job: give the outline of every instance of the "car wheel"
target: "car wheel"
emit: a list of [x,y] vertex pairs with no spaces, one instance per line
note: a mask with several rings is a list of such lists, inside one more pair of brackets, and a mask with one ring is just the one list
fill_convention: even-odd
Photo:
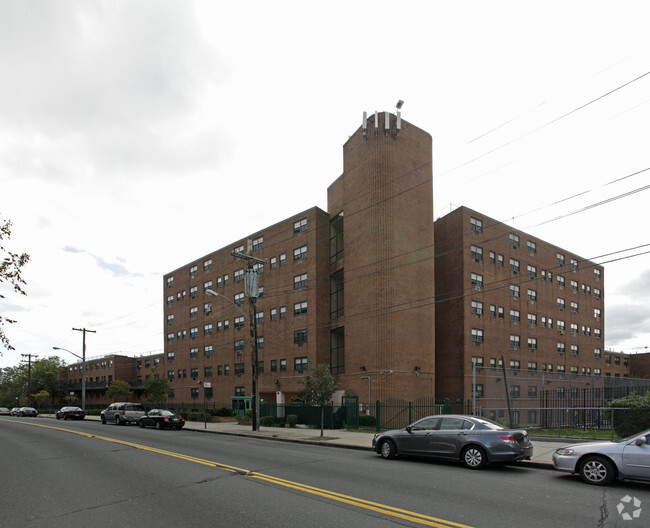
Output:
[[119,415],[115,415],[115,424],[117,425],[121,425],[121,423],[122,423],[120,418]]
[[607,459],[596,456],[590,456],[581,461],[578,472],[583,481],[590,484],[603,486],[611,484],[614,480],[616,476],[615,466]]
[[60,417],[57,413],[56,418],[58,420],[60,420]]
[[485,451],[483,448],[476,446],[468,446],[462,451],[461,460],[462,464],[467,468],[472,469],[482,469],[487,463],[487,456]]
[[138,425],[142,428],[146,427],[145,426],[143,420],[139,420],[138,423]]
[[68,418],[67,415],[64,415],[64,421],[67,421]]
[[161,423],[157,421],[155,425],[157,430],[159,430],[163,428]]
[[106,420],[105,416],[103,414],[101,417],[101,422],[102,424],[106,424],[107,423]]
[[176,426],[175,429],[180,431],[182,428],[182,426]]
[[387,439],[382,442],[380,446],[380,452],[381,456],[385,459],[393,459],[396,455],[396,447],[393,441]]

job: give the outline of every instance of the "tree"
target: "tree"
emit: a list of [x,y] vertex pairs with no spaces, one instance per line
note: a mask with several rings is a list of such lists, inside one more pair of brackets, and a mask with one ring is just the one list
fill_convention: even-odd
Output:
[[311,370],[308,374],[298,380],[304,387],[300,394],[307,404],[321,406],[321,431],[320,436],[323,437],[324,423],[324,406],[329,403],[334,393],[338,390],[338,386],[335,382],[335,378],[331,375],[329,365],[321,364]]
[[170,385],[168,378],[160,378],[156,368],[154,366],[152,369],[153,376],[146,379],[144,383],[147,402],[157,406],[166,402],[167,396],[173,396],[174,392]]
[[114,380],[106,392],[106,397],[113,400],[127,400],[131,398],[133,394],[131,390],[128,382],[121,380]]
[[[27,293],[22,289],[22,285],[26,284],[21,275],[21,269],[26,265],[30,258],[28,254],[24,253],[20,254],[9,251],[3,246],[3,240],[10,239],[12,222],[8,220],[0,220],[0,283],[8,282],[13,288],[14,292],[24,295]],[[4,347],[9,350],[13,350],[14,348],[5,334],[3,328],[4,323],[12,324],[17,321],[0,315],[0,341]],[[0,299],[5,299],[4,295],[0,293]]]
[[37,407],[41,408],[40,407],[40,405],[47,401],[50,397],[50,393],[48,391],[44,390],[40,390],[40,391],[34,394],[32,394],[32,398],[37,402]]

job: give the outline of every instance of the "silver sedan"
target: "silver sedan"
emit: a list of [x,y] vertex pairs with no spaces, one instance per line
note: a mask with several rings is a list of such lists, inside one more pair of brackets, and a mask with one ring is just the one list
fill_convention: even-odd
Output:
[[606,486],[610,484],[616,479],[622,480],[626,479],[650,481],[650,430],[617,442],[591,442],[568,445],[557,450],[553,456],[553,462],[556,470],[580,474],[581,479],[590,484]]
[[389,459],[401,455],[426,456],[460,461],[466,468],[479,469],[492,462],[509,462],[531,458],[534,449],[526,431],[506,428],[500,424],[481,417],[460,415],[442,415],[426,417],[404,428],[375,434],[371,447],[384,458]]

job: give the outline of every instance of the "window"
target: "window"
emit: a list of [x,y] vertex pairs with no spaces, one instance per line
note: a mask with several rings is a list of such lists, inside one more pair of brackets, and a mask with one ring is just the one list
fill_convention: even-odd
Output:
[[471,245],[470,251],[471,255],[471,257],[475,259],[476,262],[479,262],[483,260],[483,250],[480,246]]
[[190,318],[196,318],[198,314],[198,307],[191,307],[190,310],[189,315],[190,313]]
[[212,282],[211,280],[209,281],[204,282],[203,286],[204,290],[205,291],[212,288]]
[[294,358],[294,370],[301,372],[308,369],[308,358],[306,357],[300,357],[298,358]]
[[263,336],[259,336],[256,341],[256,345],[258,349],[263,349],[265,344],[264,338]]
[[259,274],[262,274],[264,271],[264,264],[262,263],[255,263],[253,266],[253,271]]
[[277,308],[273,308],[271,309],[270,310],[270,320],[272,321],[276,321],[277,319]]
[[527,242],[527,246],[529,254],[534,255],[537,253],[536,243],[532,241],[528,240]]
[[168,370],[167,376],[169,381],[173,381],[174,379],[174,370]]
[[471,301],[471,312],[472,314],[481,315],[483,314],[483,303],[478,301]]
[[520,311],[515,309],[511,309],[510,312],[510,318],[511,322],[519,322],[520,320]]
[[565,286],[565,278],[562,276],[557,275],[557,283],[560,288],[564,288]]
[[531,279],[536,279],[537,277],[537,271],[536,266],[531,265],[527,265],[527,270],[528,274]]
[[172,325],[174,320],[174,316],[173,314],[169,314],[167,317],[167,323],[168,325]]
[[256,312],[255,315],[256,322],[259,326],[260,325],[264,323],[264,312],[262,311],[258,312]]
[[572,271],[577,271],[578,267],[578,262],[577,260],[572,258],[573,259],[570,259]]
[[491,303],[490,308],[490,317],[492,318],[496,318],[496,305],[492,305]]
[[212,323],[209,323],[204,325],[204,334],[207,335],[211,335],[213,332],[213,327]]
[[218,333],[222,331],[223,329],[223,323],[222,321],[218,321],[217,324],[217,331]]
[[518,360],[511,360],[510,363],[510,369],[515,370],[520,370],[520,361]]
[[499,254],[497,258],[498,265],[503,268],[504,266],[504,256],[501,254]]
[[476,343],[480,343],[484,342],[484,331],[481,329],[477,329],[473,328],[471,331],[472,337],[472,341]]
[[204,315],[208,316],[209,315],[212,313],[212,303],[210,302],[206,302],[208,303],[204,303]]
[[204,346],[204,357],[208,358],[212,356],[213,352],[213,346],[211,345],[208,345]]
[[282,267],[286,265],[286,255],[287,254],[283,253],[279,255],[279,263],[280,267]]
[[565,354],[565,343],[561,342],[557,342],[556,348],[559,355],[561,355],[561,356]]
[[528,386],[528,397],[532,399],[536,398],[537,396],[537,386]]
[[518,249],[520,244],[519,237],[520,236],[511,233],[509,236],[511,245],[514,249]]
[[574,280],[571,280],[570,283],[570,290],[573,292],[578,292],[578,282]]
[[229,284],[229,276],[228,274],[224,274],[223,279],[223,285],[226,286]]
[[229,376],[230,372],[230,366],[229,364],[225,364],[224,367],[224,376]]
[[234,296],[234,303],[239,306],[243,304],[244,302],[244,293],[242,292],[238,293],[237,292]]
[[244,271],[243,269],[239,269],[234,272],[234,282],[237,283],[242,281],[244,277]]
[[194,327],[190,329],[190,338],[192,339],[196,339],[198,336],[198,327]]
[[205,272],[209,271],[212,267],[212,259],[207,259],[209,260],[204,261],[203,266],[204,272]]
[[601,340],[601,329],[597,328],[594,328],[594,335],[595,339]]
[[557,306],[560,310],[564,310],[565,308],[565,301],[563,298],[559,298],[559,296],[556,300]]
[[286,319],[286,314],[287,310],[286,306],[282,306],[279,308],[280,312],[280,320],[282,320]]
[[594,356],[596,359],[600,359],[601,357],[601,349],[597,348],[595,348],[594,351]]
[[531,314],[529,313],[527,317],[529,326],[533,327],[537,326],[537,315],[535,314]]
[[479,369],[483,368],[484,364],[484,358],[481,356],[473,356],[472,359],[472,365],[474,365]]
[[244,351],[245,345],[245,340],[243,339],[239,339],[234,342],[234,351],[236,354],[240,354]]
[[307,329],[300,329],[302,330],[298,330],[294,331],[294,344],[298,344],[300,346],[307,342],[308,341],[307,336],[308,332]]
[[505,317],[505,313],[504,307],[500,306],[498,308],[498,318],[503,320]]
[[602,272],[600,269],[596,268],[594,268],[594,277],[596,280],[600,280],[602,276]]
[[270,268],[271,270],[276,269],[277,265],[277,256],[276,258],[275,256],[270,258]]
[[571,311],[576,314],[579,313],[579,304],[576,302],[572,302],[570,303],[571,307]]
[[528,370],[533,372],[537,371],[537,362],[533,361],[529,361],[528,364]]
[[235,369],[234,369],[236,377],[237,376],[241,376],[245,374],[245,368],[244,363],[235,363]]
[[571,323],[570,326],[572,335],[578,335],[578,327],[577,323]]
[[172,295],[168,296],[167,295],[166,303],[167,301],[167,305],[169,305],[173,304],[174,298],[174,296]]
[[174,338],[174,333],[172,332],[167,334],[167,342],[169,343],[173,342]]
[[563,266],[564,266],[565,262],[565,255],[561,253],[558,252],[556,255],[558,265]]
[[594,288],[594,296],[596,300],[600,300],[602,296],[601,291],[600,289],[596,288]]
[[170,288],[173,286],[174,278],[173,276],[166,278],[167,287]]
[[537,298],[536,290],[530,289],[528,289],[527,292],[527,296],[529,301],[532,303],[536,302]]
[[536,350],[537,348],[537,339],[535,338],[529,337],[528,340],[528,349],[532,351]]
[[216,287],[219,288],[221,287],[223,283],[222,278],[220,275],[218,278],[217,276]]
[[519,260],[511,258],[509,261],[510,263],[510,268],[514,273],[518,273],[520,270],[520,264]]
[[190,288],[190,296],[191,298],[195,298],[197,296],[198,288],[197,286],[194,286]]
[[472,217],[471,216],[470,221],[471,230],[478,234],[483,232],[483,224],[482,220]]
[[263,248],[263,243],[264,241],[263,236],[253,239],[252,244],[252,250],[254,251],[258,251]]
[[303,260],[307,258],[307,245],[304,245],[304,246],[294,249],[294,261],[298,261]]
[[489,254],[490,264],[496,264],[496,254],[494,251],[490,251]]
[[300,275],[294,276],[294,289],[299,290],[300,290],[306,287],[307,287],[308,282],[307,275],[306,273]]
[[276,361],[275,359],[270,361],[270,371],[273,372],[277,372],[277,359]]
[[520,287],[517,285],[510,285],[510,294],[512,297],[519,298],[520,296]]
[[234,321],[236,331],[237,330],[239,330],[243,328],[244,326],[244,317],[242,316],[237,316]]
[[173,351],[171,351],[167,353],[167,360],[170,362],[174,360],[175,354]]
[[602,319],[601,318],[601,310],[598,308],[594,308],[594,318],[598,320]]
[[192,279],[196,277],[198,269],[198,266],[194,265],[195,266],[190,267],[189,272],[190,278],[192,278]]
[[304,218],[293,223],[293,231],[294,235],[301,233],[307,230],[307,218]]
[[471,273],[471,283],[475,290],[480,291],[483,286],[483,276],[479,274],[473,273]]
[[287,360],[285,359],[280,359],[280,372],[286,372],[287,370]]
[[295,303],[294,306],[294,316],[299,316],[308,314],[307,313],[307,301],[302,301],[304,302]]
[[514,349],[518,349],[520,345],[520,336],[518,335],[510,335],[510,346]]

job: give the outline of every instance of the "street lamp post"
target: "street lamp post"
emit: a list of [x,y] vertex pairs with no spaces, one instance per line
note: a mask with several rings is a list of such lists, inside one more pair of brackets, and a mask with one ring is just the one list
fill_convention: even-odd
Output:
[[249,299],[249,313],[248,315],[236,304],[230,299],[210,289],[205,290],[205,294],[223,298],[229,302],[248,320],[250,327],[251,372],[252,394],[251,405],[252,415],[252,430],[255,431],[259,430],[258,409],[259,392],[258,385],[258,371],[257,367],[258,361],[257,334],[257,319],[255,314],[258,291],[258,284],[253,279],[253,273],[255,278],[257,278],[256,271],[250,270],[246,276],[247,280],[246,288]]
[[73,355],[82,360],[82,408],[85,413],[86,391],[86,370],[85,347],[85,342],[84,344],[83,351],[81,356],[64,348],[58,347],[53,347],[54,350],[60,350],[65,351]]

